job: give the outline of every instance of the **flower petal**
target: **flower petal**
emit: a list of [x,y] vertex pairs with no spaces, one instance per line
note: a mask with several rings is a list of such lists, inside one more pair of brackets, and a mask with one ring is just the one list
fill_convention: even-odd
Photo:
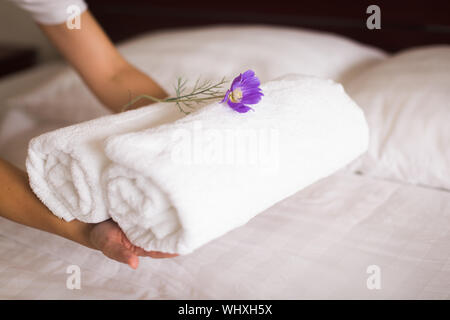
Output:
[[245,87],[252,88],[258,88],[260,86],[260,82],[258,78],[256,77],[251,77],[253,78],[248,78],[242,81],[242,85]]
[[234,103],[230,101],[228,101],[228,105],[234,110],[240,113],[245,113],[253,109],[247,106],[242,103]]
[[255,76],[255,74],[253,70],[250,69],[246,71],[242,74],[242,80],[245,81],[247,79],[256,77]]
[[229,100],[230,97],[229,96],[231,92],[230,88],[229,91],[228,89],[222,101],[220,102],[222,103]]
[[[230,89],[226,93],[222,102],[226,101],[229,106],[234,110],[238,112],[243,113],[253,109],[245,104],[255,104],[259,102],[262,98],[263,94],[260,88],[260,81],[255,75],[254,71],[249,69],[235,78],[232,83]],[[237,88],[242,94],[242,98],[240,98],[239,102],[233,102],[231,95]]]
[[257,93],[245,94],[241,100],[241,103],[248,104],[257,104],[261,99],[263,95],[261,92],[255,92]]
[[241,73],[240,75],[235,78],[232,83],[231,86],[230,90],[233,91],[235,88],[240,86],[241,85],[242,75]]
[[259,87],[242,87],[241,90],[243,95],[254,94],[258,93],[261,94],[263,93]]

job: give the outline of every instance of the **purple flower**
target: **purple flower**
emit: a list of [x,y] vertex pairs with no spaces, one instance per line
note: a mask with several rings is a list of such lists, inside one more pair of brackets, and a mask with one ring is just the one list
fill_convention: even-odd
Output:
[[260,88],[260,81],[255,75],[254,71],[248,70],[242,74],[242,73],[232,81],[231,87],[226,93],[224,99],[220,102],[226,102],[234,110],[241,113],[245,113],[253,109],[246,104],[257,104],[262,98],[263,94]]

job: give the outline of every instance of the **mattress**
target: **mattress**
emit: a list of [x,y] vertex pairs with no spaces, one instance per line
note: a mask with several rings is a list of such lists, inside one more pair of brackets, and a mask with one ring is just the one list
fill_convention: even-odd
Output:
[[[169,259],[142,259],[139,269],[134,271],[126,266],[104,258],[101,253],[80,246],[65,239],[1,219],[0,224],[0,297],[11,299],[280,299],[448,299],[450,295],[450,235],[448,227],[450,216],[450,193],[443,191],[348,174],[340,172],[322,180],[276,205],[253,219],[246,225],[233,231],[188,255]],[[78,265],[81,271],[81,290],[66,289],[67,269],[69,265]],[[379,266],[381,289],[371,290],[367,288],[368,266]]]

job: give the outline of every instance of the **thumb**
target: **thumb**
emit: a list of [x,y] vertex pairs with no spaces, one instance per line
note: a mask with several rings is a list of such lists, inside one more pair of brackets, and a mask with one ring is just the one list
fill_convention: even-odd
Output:
[[133,269],[137,269],[139,264],[139,260],[138,256],[137,256],[134,254],[132,254],[129,259],[128,261],[128,265]]
[[127,264],[132,268],[136,270],[139,264],[139,259],[137,255],[130,250],[124,248],[120,246],[116,247],[111,256],[114,260]]

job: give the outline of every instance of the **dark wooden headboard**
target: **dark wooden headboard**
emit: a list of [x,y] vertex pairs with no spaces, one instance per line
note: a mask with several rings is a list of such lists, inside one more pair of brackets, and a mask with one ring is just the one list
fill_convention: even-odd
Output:
[[[376,46],[391,52],[414,46],[437,44],[450,44],[450,0],[393,0],[387,1],[345,0],[270,0],[251,1],[225,0],[220,1],[190,0],[179,1],[169,0],[93,0],[87,1],[91,10],[109,35],[116,42],[149,31],[172,28],[183,28],[195,26],[218,24],[262,24],[281,25],[314,29],[331,32],[349,37],[361,42]],[[366,13],[367,7],[374,4],[381,8],[381,29],[368,30],[366,21],[370,14]]]

